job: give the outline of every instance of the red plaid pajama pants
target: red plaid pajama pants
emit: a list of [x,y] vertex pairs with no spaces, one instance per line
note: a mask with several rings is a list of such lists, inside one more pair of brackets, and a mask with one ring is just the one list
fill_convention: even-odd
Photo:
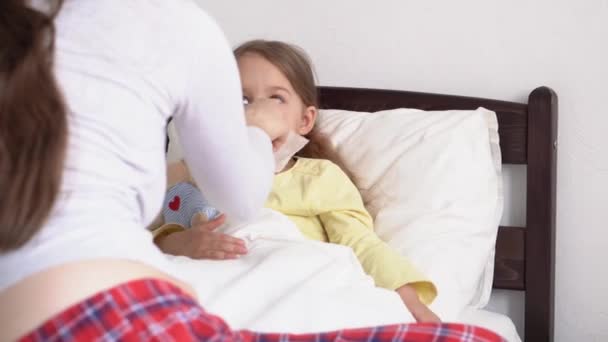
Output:
[[504,341],[498,335],[485,329],[468,325],[454,324],[406,324],[357,329],[349,329],[331,332],[311,334],[259,333],[248,331],[232,331],[221,318],[209,314],[190,297],[178,288],[168,282],[157,280],[145,279],[130,282],[100,293],[69,308],[46,322],[34,331],[23,337],[20,341],[212,341],[249,341],[272,342],[309,341],[396,341],[483,342]]

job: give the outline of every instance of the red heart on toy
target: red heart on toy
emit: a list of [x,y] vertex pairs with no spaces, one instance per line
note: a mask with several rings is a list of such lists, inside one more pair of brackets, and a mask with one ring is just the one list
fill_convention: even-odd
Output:
[[175,196],[173,200],[168,204],[169,208],[174,211],[178,211],[180,207],[180,203],[181,201],[179,196]]

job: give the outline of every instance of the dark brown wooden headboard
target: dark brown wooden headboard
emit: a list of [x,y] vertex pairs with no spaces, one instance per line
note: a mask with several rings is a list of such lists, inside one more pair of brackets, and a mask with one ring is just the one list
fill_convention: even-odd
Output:
[[555,206],[557,115],[557,95],[550,88],[540,87],[530,93],[527,104],[469,97],[404,91],[329,87],[319,87],[321,109],[338,109],[373,112],[383,110],[401,108],[416,108],[426,110],[471,109],[482,107],[495,111],[498,117],[501,152],[504,164],[527,164],[527,178],[526,227],[500,227],[496,247],[494,288],[525,291],[525,341],[553,341],[555,238]]

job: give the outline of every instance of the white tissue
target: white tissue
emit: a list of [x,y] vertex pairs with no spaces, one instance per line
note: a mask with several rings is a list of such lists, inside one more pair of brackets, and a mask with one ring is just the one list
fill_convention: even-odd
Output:
[[290,132],[287,137],[286,141],[281,148],[278,149],[274,154],[276,168],[275,169],[275,173],[282,171],[289,162],[294,155],[308,144],[309,140],[293,132]]

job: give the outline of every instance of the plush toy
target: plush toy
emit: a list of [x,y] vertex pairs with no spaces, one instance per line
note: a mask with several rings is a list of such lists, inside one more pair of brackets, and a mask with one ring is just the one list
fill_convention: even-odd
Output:
[[162,211],[165,223],[176,223],[186,228],[190,228],[194,224],[207,221],[212,220],[218,216],[219,212],[207,202],[202,193],[194,184],[187,182],[180,182],[169,189],[166,193]]
[[194,225],[207,222],[216,218],[220,215],[219,211],[209,204],[195,184],[184,161],[180,161],[167,166],[167,183],[168,189],[165,195],[162,209],[160,214],[149,227],[153,234],[155,239],[172,233],[190,228]]

